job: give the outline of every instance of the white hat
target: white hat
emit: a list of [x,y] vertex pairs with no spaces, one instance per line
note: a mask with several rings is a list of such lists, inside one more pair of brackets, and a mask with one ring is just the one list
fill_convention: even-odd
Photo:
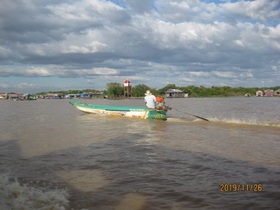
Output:
[[153,94],[149,91],[151,90],[147,90],[145,94],[147,96],[151,95]]

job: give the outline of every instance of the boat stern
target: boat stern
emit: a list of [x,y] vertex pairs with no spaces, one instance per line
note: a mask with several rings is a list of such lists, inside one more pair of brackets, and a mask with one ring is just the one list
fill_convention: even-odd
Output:
[[162,111],[153,110],[149,111],[147,118],[149,120],[161,120],[165,121],[167,120],[167,116],[166,111]]

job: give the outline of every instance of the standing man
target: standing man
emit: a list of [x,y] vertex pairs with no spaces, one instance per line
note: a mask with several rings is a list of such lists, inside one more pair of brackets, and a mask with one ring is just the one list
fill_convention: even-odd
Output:
[[155,109],[156,107],[156,99],[154,95],[149,91],[151,90],[147,90],[145,94],[145,98],[144,99],[147,107],[150,108]]

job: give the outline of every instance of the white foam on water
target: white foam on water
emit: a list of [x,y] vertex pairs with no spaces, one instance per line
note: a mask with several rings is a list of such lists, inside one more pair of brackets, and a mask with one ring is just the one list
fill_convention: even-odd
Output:
[[7,174],[0,174],[0,205],[1,209],[10,210],[14,210],[18,209],[23,210],[63,210],[67,209],[69,203],[68,199],[69,195],[67,191],[63,189],[43,189],[19,183],[17,179],[12,180]]
[[191,120],[183,118],[169,117],[168,117],[167,121],[170,122],[175,122],[186,123],[190,123],[194,120]]
[[168,122],[179,122],[183,123],[202,122],[207,122],[224,123],[229,124],[244,125],[261,126],[272,127],[276,127],[274,128],[280,127],[280,122],[262,122],[258,121],[255,119],[246,119],[246,120],[231,118],[222,118],[222,119],[214,117],[208,117],[204,118],[209,120],[210,121],[205,121],[205,120],[198,118],[192,120],[181,118],[176,118],[172,117],[174,118],[168,118]]
[[260,122],[256,120],[252,119],[243,120],[239,119],[233,119],[235,118],[229,119],[224,119],[212,118],[208,118],[210,122],[226,123],[230,124],[247,125],[263,126],[274,127],[280,127],[280,123],[274,122]]

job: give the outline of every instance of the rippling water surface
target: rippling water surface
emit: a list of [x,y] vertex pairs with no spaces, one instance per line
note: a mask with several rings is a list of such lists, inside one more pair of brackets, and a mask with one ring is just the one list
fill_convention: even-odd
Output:
[[[11,210],[55,209],[92,210],[158,210],[213,209],[280,209],[280,126],[279,97],[269,98],[253,98],[204,98],[166,99],[166,103],[173,108],[168,114],[169,118],[166,122],[91,115],[82,113],[65,100],[10,101],[0,101],[0,209]],[[89,103],[112,105],[143,105],[143,99],[115,100],[95,99],[97,100],[80,100]],[[194,117],[190,114],[208,118],[210,123]]]

